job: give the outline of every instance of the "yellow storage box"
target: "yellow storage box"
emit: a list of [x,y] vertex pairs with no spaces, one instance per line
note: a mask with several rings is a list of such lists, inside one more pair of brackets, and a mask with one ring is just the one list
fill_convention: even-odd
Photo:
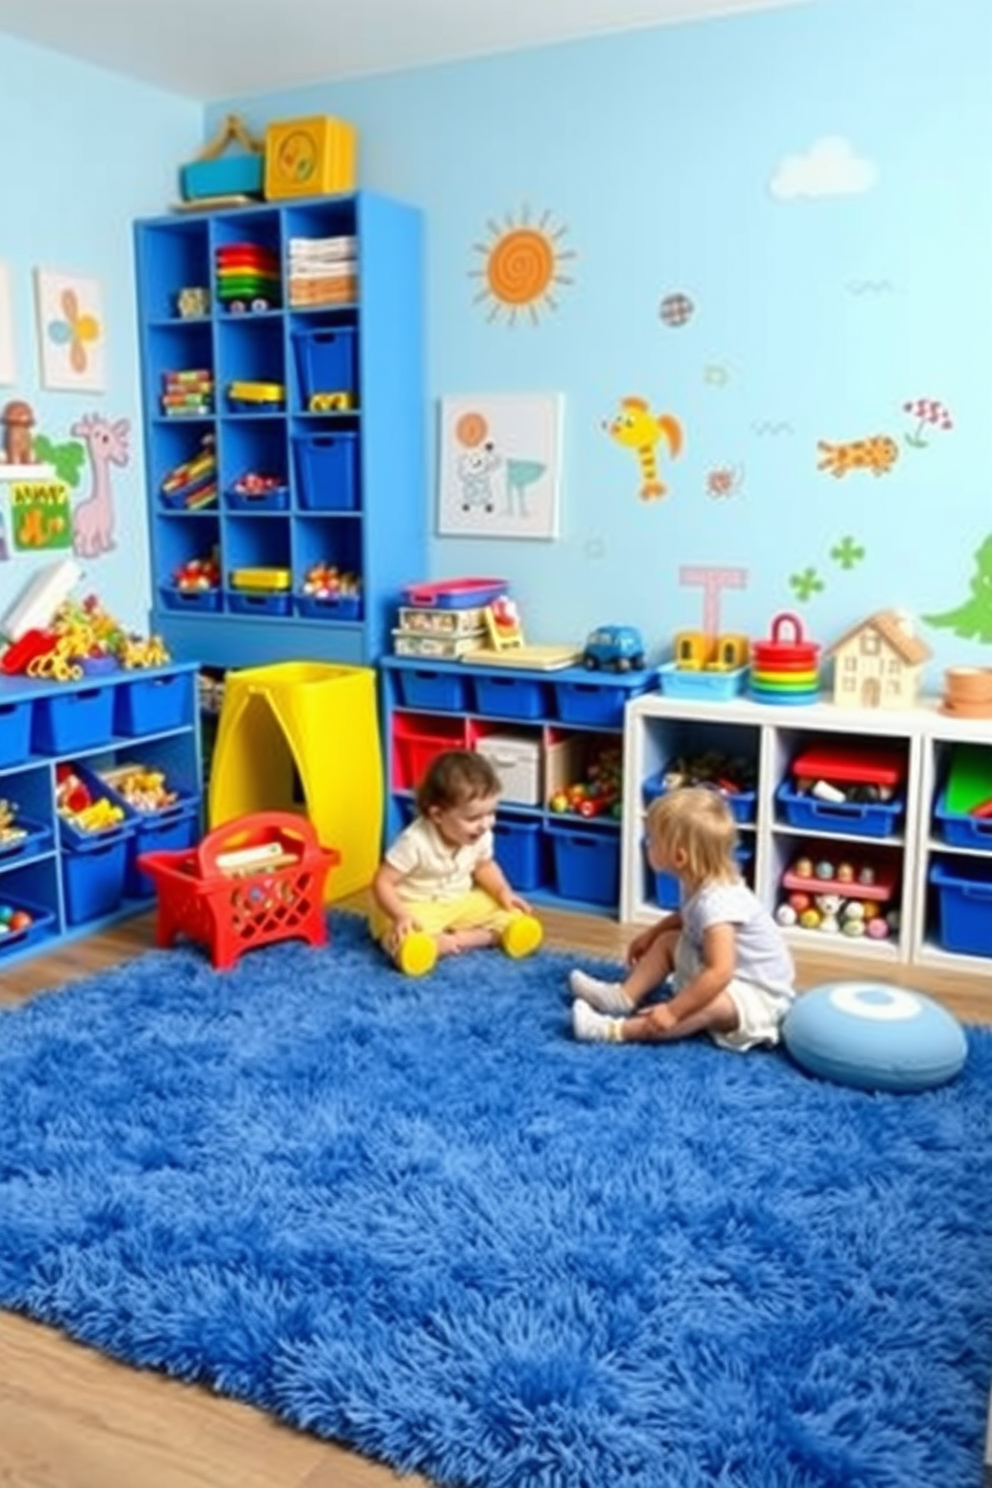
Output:
[[251,567],[230,570],[229,581],[232,588],[239,589],[272,592],[284,592],[290,590],[292,582],[291,570],[284,568]]
[[272,200],[351,192],[356,189],[357,132],[354,126],[329,116],[313,116],[270,123],[266,129],[264,193],[267,200]]

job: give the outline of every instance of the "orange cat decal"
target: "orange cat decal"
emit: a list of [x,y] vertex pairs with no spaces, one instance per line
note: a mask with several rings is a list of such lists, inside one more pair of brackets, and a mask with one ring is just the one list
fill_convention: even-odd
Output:
[[817,446],[820,457],[816,469],[825,471],[839,479],[854,471],[867,470],[877,477],[890,471],[898,458],[899,448],[896,442],[888,436],[879,435],[864,439],[842,443],[819,441]]

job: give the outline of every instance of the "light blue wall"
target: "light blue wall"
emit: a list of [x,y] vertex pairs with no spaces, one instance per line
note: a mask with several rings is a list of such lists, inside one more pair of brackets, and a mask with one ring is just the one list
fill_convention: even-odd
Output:
[[[136,216],[161,212],[176,196],[176,166],[199,149],[203,127],[203,107],[0,35],[0,202],[0,256],[11,272],[18,378],[12,387],[0,387],[0,405],[13,398],[26,399],[36,411],[39,429],[58,443],[70,439],[69,426],[87,412],[130,421],[129,465],[114,473],[116,549],[84,563],[84,582],[77,593],[96,592],[120,622],[145,632],[150,591],[142,452],[131,225]],[[40,385],[32,275],[36,266],[100,281],[107,338],[106,392],[46,391]],[[14,552],[0,567],[0,615],[5,611],[36,567],[64,555],[50,552],[41,559]],[[7,487],[0,484],[0,505],[10,546]],[[87,470],[73,499],[88,494]]]
[[[664,650],[673,630],[701,623],[700,592],[679,585],[680,564],[744,566],[749,588],[724,602],[724,626],[761,636],[775,611],[793,607],[823,643],[880,606],[902,606],[919,615],[950,609],[968,596],[975,552],[992,529],[987,438],[992,320],[992,102],[987,80],[992,14],[985,0],[943,0],[938,8],[896,0],[831,0],[827,3],[610,37],[473,62],[217,104],[205,128],[234,106],[254,124],[311,113],[336,113],[360,128],[362,183],[420,203],[429,229],[430,394],[558,390],[566,399],[563,530],[557,543],[435,538],[431,577],[493,572],[511,578],[534,640],[573,639],[604,618],[639,623],[653,648]],[[574,282],[535,326],[490,320],[472,298],[488,222],[518,222],[525,207],[566,230],[559,244],[575,251]],[[624,393],[676,414],[686,429],[686,453],[665,468],[670,494],[661,502],[638,500],[635,461],[601,430]],[[769,189],[780,162],[826,136],[842,136],[877,175],[871,191],[781,201]],[[837,480],[817,470],[817,440],[856,440],[888,434],[901,446],[895,467],[878,477],[861,471]],[[903,441],[914,425],[901,405],[927,395],[949,407],[955,424],[918,449]],[[929,628],[937,664],[990,659],[987,648]],[[684,290],[697,306],[689,324],[672,330],[657,315],[663,294]],[[709,471],[730,467],[740,483],[726,499],[706,494]],[[847,570],[829,555],[843,537],[852,537],[866,556]],[[789,580],[809,568],[826,587],[803,602]]]

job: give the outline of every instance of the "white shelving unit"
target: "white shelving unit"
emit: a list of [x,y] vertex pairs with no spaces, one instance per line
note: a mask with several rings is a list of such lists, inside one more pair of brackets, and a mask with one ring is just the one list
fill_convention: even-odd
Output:
[[[988,746],[992,782],[992,728],[988,721],[963,721],[942,714],[934,701],[910,710],[848,710],[824,701],[802,707],[766,705],[745,700],[712,703],[684,700],[651,692],[629,701],[625,715],[621,882],[621,917],[626,922],[649,923],[662,914],[644,852],[644,783],[679,757],[711,750],[746,758],[758,767],[754,820],[739,826],[742,844],[753,849],[753,881],[758,894],[772,911],[782,898],[781,875],[795,858],[863,860],[892,873],[896,885],[890,907],[898,912],[898,926],[884,941],[794,928],[785,931],[792,945],[844,956],[873,957],[881,963],[942,965],[988,972],[992,963],[992,820],[986,846],[979,837],[974,847],[950,846],[933,812],[945,783],[952,747],[969,742]],[[804,749],[841,743],[895,751],[905,760],[905,807],[887,836],[833,829],[829,824],[791,825],[775,793],[789,778],[791,761]],[[989,871],[988,902],[990,956],[961,954],[942,947],[940,925],[940,893],[930,885],[930,869],[937,860],[958,867],[962,873]]]

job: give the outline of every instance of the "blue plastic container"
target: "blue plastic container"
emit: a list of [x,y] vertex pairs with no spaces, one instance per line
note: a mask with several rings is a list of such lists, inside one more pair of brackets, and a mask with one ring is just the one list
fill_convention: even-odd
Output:
[[776,801],[781,805],[786,822],[790,825],[822,833],[884,837],[894,835],[906,808],[903,800],[885,803],[825,802],[811,795],[794,792],[788,783],[783,783],[775,793]]
[[200,839],[200,796],[181,798],[180,802],[164,811],[146,814],[136,813],[136,823],[127,843],[123,892],[128,898],[151,898],[155,893],[155,881],[137,865],[142,853],[183,850],[193,847]]
[[501,816],[497,821],[494,828],[495,856],[506,877],[514,889],[526,893],[541,887],[545,880],[542,848],[543,840],[541,823]]
[[[676,875],[665,873],[654,873],[655,897],[658,906],[665,910],[677,910],[680,904],[680,886]],[[751,867],[754,857],[753,849],[741,847],[737,850],[735,857],[742,876],[747,882],[751,884]]]
[[288,616],[292,610],[292,596],[288,593],[253,592],[233,590],[228,590],[227,595],[227,610],[234,614],[269,616]]
[[609,831],[595,832],[579,832],[565,827],[549,826],[546,831],[552,842],[557,894],[563,899],[613,907],[619,899],[620,864],[620,835]]
[[293,331],[292,338],[302,403],[305,407],[316,393],[346,392],[353,393],[357,391],[357,343],[355,327],[340,326],[336,327],[321,327]]
[[53,831],[51,826],[36,821],[19,814],[14,825],[26,834],[15,841],[5,843],[0,840],[0,866],[7,867],[15,860],[31,858],[50,849],[53,842]]
[[15,931],[9,931],[0,937],[0,959],[23,949],[26,945],[44,939],[56,930],[56,915],[52,910],[28,901],[15,888],[8,890],[5,886],[0,898],[0,902],[12,909],[26,911],[32,916],[31,924]]
[[468,678],[425,668],[397,673],[400,693],[405,706],[413,708],[464,713],[469,709]]
[[192,673],[174,673],[160,677],[152,675],[139,678],[116,687],[115,731],[120,735],[137,736],[186,726],[194,720],[194,677]]
[[623,727],[625,702],[657,687],[656,674],[636,673],[613,682],[555,680],[550,684],[555,697],[558,717],[562,722],[614,728]]
[[292,442],[299,503],[303,509],[316,511],[355,510],[359,504],[358,457],[358,434],[352,431],[343,430],[295,437]]
[[549,715],[550,696],[547,684],[542,680],[501,675],[494,670],[492,675],[475,674],[472,679],[475,698],[475,711],[485,715],[503,718],[536,719]]
[[30,701],[15,703],[0,703],[0,768],[4,768],[24,762],[29,758],[31,750],[31,732],[32,706]]
[[311,595],[297,595],[294,602],[297,613],[304,618],[318,620],[324,622],[356,622],[362,619],[363,603],[360,595],[347,595],[335,598],[322,599]]
[[160,587],[160,596],[166,608],[176,611],[199,611],[218,612],[222,607],[222,594],[219,588],[191,590],[185,590],[172,586],[164,585]]
[[[725,791],[721,792],[736,822],[743,825],[753,824],[756,818],[757,808],[757,790],[742,790],[735,792]],[[667,764],[664,769],[646,778],[642,784],[642,797],[646,807],[658,797],[667,793],[663,784],[664,777],[674,768],[673,764]]]
[[939,917],[939,942],[946,951],[992,958],[992,861],[973,858],[953,869],[938,861],[930,868],[929,881],[938,891]]
[[101,834],[87,844],[71,847],[65,842],[61,857],[66,920],[69,925],[82,924],[109,914],[118,909],[123,899],[127,850],[130,828]]
[[948,845],[969,848],[992,850],[992,818],[982,818],[969,815],[952,813],[947,810],[947,791],[943,790],[934,808],[934,814],[939,826],[939,835]]
[[34,702],[33,725],[33,746],[36,751],[50,755],[62,755],[108,743],[113,739],[114,721],[114,687],[106,685],[67,691],[63,694],[39,698]]

